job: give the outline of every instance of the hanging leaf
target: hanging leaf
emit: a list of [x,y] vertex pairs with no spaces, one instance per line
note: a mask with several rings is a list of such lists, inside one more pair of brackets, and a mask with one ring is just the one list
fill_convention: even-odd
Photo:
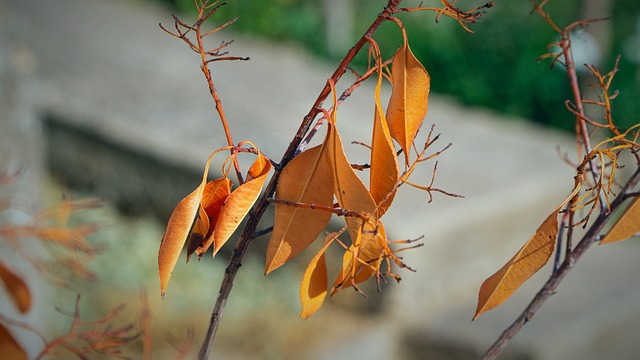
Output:
[[188,262],[193,252],[203,244],[208,235],[210,231],[211,226],[209,218],[201,204],[200,204],[198,208],[198,213],[195,222],[189,235],[189,241],[187,245],[187,262]]
[[527,242],[503,267],[490,277],[483,282],[479,292],[477,308],[473,320],[477,319],[481,314],[500,305],[516,291],[520,286],[540,269],[544,266],[554,251],[556,239],[558,231],[558,221],[557,216],[559,208],[556,208],[544,221],[538,228],[531,238]]
[[205,224],[205,215],[201,209],[201,202],[205,186],[211,160],[216,153],[227,148],[223,148],[217,150],[210,155],[206,163],[205,169],[201,183],[194,191],[178,203],[171,215],[161,242],[158,257],[158,271],[160,283],[161,296],[164,296],[169,281],[183,247],[192,230],[195,229],[196,233],[204,238],[208,231],[208,224]]
[[335,237],[334,233],[325,239],[325,244],[317,254],[313,258],[304,273],[300,289],[300,297],[302,305],[301,318],[306,319],[315,313],[322,305],[326,297],[327,291],[327,271],[325,257],[325,252]]
[[271,167],[270,161],[262,153],[258,153],[258,157],[249,169],[246,181],[230,194],[224,202],[221,208],[218,220],[215,225],[213,236],[214,252],[214,256],[229,238],[237,228],[257,199]]
[[[327,156],[333,179],[334,193],[341,208],[363,214],[369,215],[373,218],[377,217],[376,210],[377,206],[368,190],[361,180],[354,171],[344,152],[342,142],[336,126],[336,116],[337,102],[332,82],[333,98],[334,111],[328,124],[328,133]],[[352,241],[356,239],[363,226],[363,219],[359,217],[347,217],[346,220],[348,228]],[[366,230],[373,230],[371,227]]]
[[31,304],[31,296],[29,288],[23,279],[15,273],[2,262],[0,262],[0,278],[3,282],[11,298],[18,309],[23,313],[27,312],[30,308]]
[[352,245],[345,253],[343,257],[343,265],[341,271],[332,287],[331,294],[332,295],[339,291],[352,286],[352,285],[361,283],[367,280],[379,272],[380,265],[385,256],[392,252],[388,247],[386,233],[382,224],[379,220],[375,227],[375,233],[371,236],[363,236],[360,232],[361,239],[359,247]]
[[[187,255],[187,262],[191,254],[195,251],[201,257],[213,243],[213,234],[215,225],[217,222],[223,203],[229,195],[231,190],[232,184],[230,179],[224,177],[208,182],[204,188],[199,215],[189,240]],[[203,231],[197,232],[196,229],[201,220]],[[205,217],[206,221],[202,218]]]
[[27,360],[28,358],[26,351],[22,348],[8,330],[0,323],[0,358],[4,359],[21,360]]
[[631,203],[621,216],[612,227],[606,236],[601,240],[600,244],[606,244],[625,240],[632,237],[640,231],[640,197],[634,197]]
[[158,256],[158,263],[161,294],[163,296],[172,273],[184,245],[194,223],[195,218],[200,208],[200,202],[204,186],[204,179],[202,183],[197,189],[182,200],[175,208],[171,216],[161,243]]
[[428,97],[430,89],[430,76],[422,65],[415,57],[411,51],[404,28],[402,28],[404,40],[403,46],[395,53],[392,63],[392,92],[387,111],[387,118],[391,135],[401,146],[405,155],[406,162],[408,166],[411,146],[416,135],[425,117],[428,107]]
[[[331,217],[331,213],[325,211],[289,206],[277,203],[275,207],[275,221],[273,231],[267,249],[265,275],[282,265],[307,248],[327,225]],[[325,142],[298,155],[284,168],[279,178],[276,191],[276,199],[333,207],[333,188],[331,180],[331,173],[326,156],[326,137]]]
[[378,80],[375,92],[375,104],[370,166],[370,190],[371,196],[378,207],[378,211],[379,217],[382,217],[393,201],[397,188],[397,182],[399,175],[398,159],[393,144],[385,116],[380,103],[380,90],[382,82],[382,70],[379,64],[379,54],[378,56]]

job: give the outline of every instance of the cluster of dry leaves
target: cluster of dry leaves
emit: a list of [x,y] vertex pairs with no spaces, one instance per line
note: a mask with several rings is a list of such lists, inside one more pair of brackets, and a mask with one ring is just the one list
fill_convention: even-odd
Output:
[[[407,267],[390,247],[381,219],[391,204],[400,185],[407,184],[429,192],[432,188],[408,182],[409,177],[418,164],[435,157],[438,153],[426,155],[426,150],[433,141],[430,135],[421,151],[415,148],[414,141],[427,112],[430,78],[427,72],[410,50],[405,30],[400,21],[393,18],[402,30],[404,42],[391,60],[391,67],[384,67],[377,44],[372,38],[368,39],[377,79],[374,97],[374,111],[370,150],[370,164],[363,166],[352,165],[345,154],[337,123],[338,103],[334,83],[330,80],[333,102],[330,110],[322,109],[327,129],[322,143],[299,154],[281,171],[275,195],[275,221],[266,256],[266,273],[273,271],[293,258],[313,243],[327,226],[333,214],[344,217],[347,223],[341,231],[327,235],[323,246],[310,263],[303,277],[300,293],[302,304],[301,317],[307,318],[320,308],[328,291],[325,251],[334,242],[344,249],[343,263],[340,272],[331,289],[331,294],[351,286],[358,290],[358,284],[374,276],[377,281],[389,277],[400,278],[391,272],[391,262],[403,268]],[[184,246],[187,242],[187,261],[193,252],[200,256],[213,244],[214,256],[243,219],[257,198],[271,166],[269,161],[253,144],[250,152],[257,154],[257,158],[249,170],[246,181],[233,191],[228,176],[229,166],[243,144],[241,143],[225,162],[223,177],[207,182],[208,167],[213,155],[230,147],[220,148],[209,157],[201,185],[177,205],[169,221],[159,250],[158,261],[161,292],[164,296],[169,279]],[[384,76],[393,86],[386,113],[381,105],[380,92]],[[369,187],[363,183],[354,168],[369,170]],[[400,172],[398,154],[404,154],[404,172]],[[349,235],[350,243],[340,240],[339,236],[345,232]],[[383,264],[387,265],[384,273],[380,271]],[[401,149],[396,150],[394,139]]]
[[[369,53],[374,63],[367,72],[377,74],[371,143],[367,146],[370,150],[370,164],[351,165],[345,153],[337,122],[338,101],[334,81],[330,79],[328,83],[333,100],[331,109],[321,109],[327,129],[322,143],[299,154],[288,163],[278,176],[275,197],[269,200],[275,204],[275,220],[266,255],[266,274],[278,268],[308,248],[328,225],[332,215],[344,216],[346,224],[341,230],[325,235],[323,245],[310,262],[304,274],[300,289],[303,319],[309,317],[321,307],[327,295],[349,287],[359,291],[358,284],[373,277],[378,282],[391,277],[399,280],[399,276],[391,272],[391,265],[408,268],[396,254],[400,249],[392,250],[390,244],[411,242],[407,240],[393,241],[388,239],[381,219],[391,205],[400,186],[406,184],[428,192],[437,191],[456,196],[434,188],[409,182],[409,178],[417,165],[436,156],[442,151],[426,155],[427,148],[435,141],[430,134],[421,150],[413,143],[427,113],[430,82],[429,74],[411,52],[404,27],[393,15],[384,19],[396,22],[402,30],[404,43],[389,62],[383,62],[377,44],[370,36],[363,38],[370,44]],[[244,142],[236,146],[228,146],[213,153],[207,162],[201,185],[177,205],[168,224],[159,251],[158,262],[161,291],[163,296],[183,247],[187,243],[187,261],[194,252],[201,257],[212,244],[214,256],[233,233],[256,201],[271,167],[271,162],[250,142]],[[607,211],[619,155],[625,149],[637,154],[638,125],[622,133],[611,121],[609,86],[617,68],[603,76],[594,68],[590,68],[603,92],[602,100],[589,103],[602,107],[607,116],[605,125],[593,122],[577,111],[575,105],[567,104],[578,120],[612,131],[614,136],[593,147],[587,146],[586,156],[576,165],[577,173],[572,193],[554,209],[523,247],[499,270],[482,284],[474,319],[486,311],[499,306],[548,261],[557,246],[556,239],[562,228],[558,220],[559,214],[573,214],[580,209],[589,208],[587,215],[579,222],[569,221],[568,228],[586,223],[596,206]],[[626,239],[640,230],[640,202],[637,197],[601,240],[602,244]],[[468,13],[462,12],[443,0],[442,10],[425,7],[394,9],[394,13],[424,10],[433,10],[455,19],[467,30],[464,22],[475,22],[479,14],[477,10],[494,6],[490,2]],[[239,152],[252,152],[258,156],[249,170],[246,182],[239,175],[240,186],[232,191],[232,183],[228,176],[232,163],[238,173],[236,157]],[[344,250],[341,269],[333,284],[329,286],[325,254],[332,243]],[[232,150],[223,168],[223,177],[206,182],[211,157],[223,150]],[[392,86],[392,93],[385,111],[380,98],[380,89],[385,76]],[[183,26],[186,30],[170,34],[184,40],[190,30],[200,31],[198,26],[190,27],[176,20],[176,27]],[[369,169],[369,186],[361,180],[356,171]],[[201,47],[191,46],[192,50],[211,57],[218,54],[204,51]],[[205,71],[209,85],[213,88],[209,72]],[[586,180],[585,173],[593,174],[591,182]],[[561,54],[549,54],[556,62]],[[400,154],[404,154],[404,164],[399,164]],[[206,6],[200,6],[200,19]],[[343,234],[348,235],[349,241],[342,241]],[[245,143],[250,144],[250,148],[242,148]],[[591,136],[583,131],[580,136]]]

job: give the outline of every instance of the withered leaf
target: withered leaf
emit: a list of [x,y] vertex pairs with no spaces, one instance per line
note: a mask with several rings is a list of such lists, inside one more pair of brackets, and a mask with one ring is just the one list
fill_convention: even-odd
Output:
[[[392,253],[387,244],[386,232],[381,222],[378,220],[376,225],[370,224],[364,228],[370,230],[365,230],[360,233],[360,241],[356,241],[359,245],[352,245],[345,252],[341,271],[332,287],[331,296],[338,291],[350,287],[354,284],[358,284],[367,280],[379,272],[380,266],[385,255]],[[363,236],[367,231],[374,232],[368,236]]]
[[633,198],[631,203],[609,231],[605,237],[601,240],[600,244],[604,244],[616,242],[628,239],[629,238],[640,232],[640,197]]
[[[267,249],[265,275],[282,265],[307,248],[327,225],[331,217],[331,213],[325,211],[289,206],[277,203],[275,207],[275,221],[273,231]],[[279,178],[276,191],[276,198],[303,203],[321,205],[329,207],[333,206],[333,189],[329,164],[326,158],[326,138],[324,143],[302,153],[293,159],[283,170]]]
[[380,104],[380,91],[382,80],[382,68],[378,69],[378,81],[375,92],[375,98],[374,121],[372,138],[370,172],[370,190],[371,196],[378,207],[378,211],[379,217],[382,217],[393,201],[397,188],[397,182],[399,174],[398,160],[384,113]]
[[26,351],[21,347],[9,331],[3,326],[5,325],[0,324],[0,358],[4,359],[21,360],[27,360],[28,358]]
[[[328,133],[327,156],[333,180],[334,193],[341,208],[356,212],[373,218],[377,218],[376,204],[367,188],[356,174],[346,156],[341,139],[336,126],[336,115],[337,103],[335,95],[335,89],[333,89],[333,96],[334,110],[328,125]],[[347,217],[346,222],[352,241],[356,239],[363,226],[363,219],[359,217]]]
[[516,291],[520,286],[540,269],[544,266],[554,251],[558,229],[558,221],[557,217],[559,208],[556,208],[543,222],[538,228],[531,238],[525,244],[503,267],[490,277],[483,282],[479,291],[477,308],[473,320],[477,319],[481,314],[500,305]]
[[236,189],[227,197],[222,206],[215,227],[213,235],[213,240],[214,248],[213,252],[214,256],[237,228],[257,199],[264,183],[271,168],[271,164],[268,158],[261,153],[258,153],[258,157],[254,162],[250,168],[245,182]]
[[187,245],[187,262],[188,262],[193,252],[204,244],[208,235],[210,231],[211,226],[209,218],[202,205],[199,205],[198,212],[194,224],[189,235],[189,241]]
[[2,262],[0,262],[0,278],[4,284],[11,298],[18,309],[23,313],[27,312],[30,308],[31,304],[31,293],[25,281]]
[[[223,203],[229,195],[231,191],[232,184],[230,179],[223,177],[207,183],[204,189],[201,204],[201,208],[196,225],[197,226],[201,218],[206,217],[208,222],[208,226],[204,232],[199,232],[195,231],[195,225],[189,240],[187,255],[187,261],[194,250],[198,256],[202,256],[213,243],[213,236],[215,225],[218,219]],[[202,220],[202,227],[204,230],[206,221]]]
[[[158,254],[158,270],[161,294],[163,297],[169,281],[183,247],[193,228],[197,225],[196,230],[206,235],[208,229],[204,230],[201,208],[201,201],[211,160],[216,151],[208,158],[201,183],[194,191],[178,203],[171,215],[161,242]],[[196,220],[196,216],[200,220],[200,224]]]
[[425,117],[428,107],[428,97],[430,89],[430,76],[420,62],[415,58],[408,44],[406,34],[403,29],[404,43],[394,56],[392,63],[392,93],[387,110],[387,118],[391,135],[401,146],[405,155],[406,162],[408,166],[411,146],[416,135]]
[[333,235],[330,235],[325,242],[325,244],[321,249],[314,257],[309,264],[303,276],[300,289],[300,296],[302,307],[300,317],[306,319],[315,313],[322,305],[326,297],[328,281],[325,257],[325,253],[328,247],[334,239]]

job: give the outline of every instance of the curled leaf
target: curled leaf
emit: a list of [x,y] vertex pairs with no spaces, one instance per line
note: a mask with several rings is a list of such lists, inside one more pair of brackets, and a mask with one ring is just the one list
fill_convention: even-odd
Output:
[[[222,206],[230,193],[232,184],[230,179],[223,177],[207,183],[204,189],[199,214],[189,240],[187,255],[187,261],[194,250],[199,257],[204,254],[214,241],[213,237],[215,225],[217,222]],[[201,230],[196,232],[200,224]]]
[[[327,225],[331,217],[331,213],[312,209],[289,206],[277,203],[275,207],[275,221],[273,231],[267,249],[265,274],[274,270],[282,265],[307,248]],[[276,198],[303,203],[321,205],[329,207],[333,206],[333,188],[331,180],[331,173],[326,156],[326,140],[325,142],[302,153],[293,159],[283,170],[279,178],[276,191]]]
[[385,116],[380,103],[380,90],[382,82],[382,70],[380,64],[378,54],[378,80],[375,92],[375,100],[374,121],[372,138],[370,172],[370,190],[371,196],[378,207],[378,213],[380,217],[385,213],[393,201],[397,188],[397,182],[399,175],[399,171],[397,155],[392,140]]
[[0,262],[0,278],[4,284],[11,298],[18,309],[23,313],[27,312],[30,308],[31,304],[31,294],[27,285],[23,279],[15,273],[2,262]]
[[401,146],[405,155],[406,162],[408,166],[411,146],[416,135],[425,117],[428,107],[428,97],[430,89],[430,76],[422,65],[413,54],[408,44],[406,33],[403,27],[404,44],[394,55],[392,63],[392,92],[387,111],[387,119],[391,135]]
[[[334,193],[338,201],[339,207],[358,213],[376,218],[377,206],[368,190],[351,166],[344,151],[342,142],[336,126],[336,115],[337,103],[333,86],[331,82],[333,93],[334,110],[328,123],[327,146],[327,156],[333,180]],[[358,236],[358,234],[362,229],[364,222],[362,218],[358,217],[347,217],[346,221],[349,233],[353,242]]]
[[21,347],[9,331],[0,323],[0,358],[4,359],[27,360],[28,358],[26,351]]
[[483,282],[479,291],[477,308],[473,320],[477,319],[481,314],[500,305],[516,291],[520,286],[540,269],[544,266],[554,251],[556,239],[558,231],[558,221],[557,217],[559,208],[556,208],[543,222],[538,228],[531,238],[525,244],[503,267],[490,277]]
[[247,180],[229,195],[224,202],[221,208],[218,219],[215,225],[213,236],[213,240],[214,248],[213,252],[214,256],[237,228],[257,199],[268,174],[271,168],[271,164],[268,158],[261,153],[258,153],[258,157],[248,171]]
[[600,244],[604,244],[616,242],[628,239],[629,238],[640,232],[640,197],[634,197],[632,202],[612,227],[605,237],[601,240]]
[[334,235],[330,235],[325,242],[325,244],[321,249],[314,257],[309,264],[303,276],[300,289],[300,297],[302,305],[301,318],[306,319],[315,313],[322,305],[326,297],[327,291],[327,271],[325,257],[325,253],[328,247],[335,238]]
[[332,295],[341,290],[363,282],[377,274],[385,256],[390,255],[392,251],[388,248],[386,233],[381,222],[379,220],[376,225],[368,223],[364,230],[359,233],[359,241],[355,242],[360,245],[352,245],[345,252],[341,271],[333,285],[331,292]]
[[193,228],[195,228],[197,236],[202,236],[206,235],[208,228],[208,224],[205,224],[205,214],[201,210],[201,202],[206,183],[207,176],[211,160],[215,154],[225,148],[217,150],[209,156],[206,164],[205,169],[201,183],[194,191],[178,203],[171,215],[161,242],[158,254],[158,270],[161,294],[163,297],[171,276],[183,247]]
[[201,247],[206,240],[205,240],[210,232],[211,224],[209,218],[202,205],[199,205],[197,215],[193,226],[190,232],[189,237],[189,241],[187,245],[187,262],[188,262],[192,254],[196,249]]

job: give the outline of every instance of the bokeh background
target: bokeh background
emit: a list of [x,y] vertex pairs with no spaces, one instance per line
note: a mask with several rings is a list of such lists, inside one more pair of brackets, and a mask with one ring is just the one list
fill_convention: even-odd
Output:
[[[441,135],[436,151],[450,142],[454,145],[440,156],[435,186],[466,196],[462,200],[435,194],[432,204],[424,193],[403,189],[387,216],[386,231],[396,239],[424,236],[424,247],[405,253],[405,259],[418,273],[401,271],[402,283],[385,285],[381,294],[370,283],[367,300],[347,291],[327,300],[323,309],[308,321],[299,320],[298,285],[312,251],[266,277],[262,275],[267,236],[256,240],[237,278],[214,351],[215,358],[228,359],[454,359],[477,358],[526,305],[550,273],[546,267],[502,307],[471,323],[479,285],[517,251],[573,184],[573,170],[563,162],[558,152],[574,157],[573,120],[563,103],[572,97],[561,65],[550,70],[548,60],[536,62],[556,36],[540,16],[530,15],[530,1],[499,1],[468,34],[447,17],[436,23],[431,12],[398,15],[407,27],[411,48],[431,74],[432,90],[426,124],[434,124]],[[28,203],[30,211],[11,209],[2,212],[2,225],[30,223],[39,209],[62,203],[64,193],[78,199],[101,197],[103,208],[76,212],[70,224],[95,223],[100,228],[88,239],[102,250],[86,263],[96,278],[87,282],[71,276],[68,287],[52,286],[2,242],[2,261],[21,270],[34,293],[34,308],[27,316],[12,314],[44,330],[50,340],[66,331],[70,319],[54,309],[71,310],[77,293],[81,295],[81,314],[95,320],[123,302],[128,307],[116,323],[139,325],[143,290],[148,297],[154,347],[153,358],[174,358],[176,351],[166,339],[169,332],[181,340],[193,328],[192,355],[198,351],[234,240],[216,258],[177,264],[166,298],[160,300],[156,268],[157,249],[169,214],[177,202],[197,186],[207,155],[225,142],[195,54],[157,28],[159,21],[170,28],[174,12],[188,22],[193,16],[191,0],[0,0],[0,116],[0,174],[21,174],[13,181],[0,185],[1,204]],[[210,47],[232,38],[231,55],[250,56],[252,61],[214,64],[213,74],[236,140],[251,139],[276,162],[337,63],[380,10],[385,1],[371,0],[256,1],[232,0],[213,17],[216,24],[240,16],[235,25],[211,38]],[[548,303],[506,350],[504,359],[574,359],[633,358],[637,351],[640,292],[634,285],[640,269],[638,240],[591,249]],[[637,91],[640,80],[640,4],[631,0],[553,0],[546,6],[560,26],[582,18],[607,17],[611,19],[580,30],[574,38],[576,62],[593,64],[607,72],[620,53],[620,70],[612,87],[620,92],[614,106],[614,117],[624,127],[637,123]],[[345,139],[368,142],[374,84],[367,82],[339,109],[340,132]],[[396,25],[386,24],[375,36],[387,58],[395,52],[401,38]],[[15,328],[18,339],[34,356],[42,347],[41,339]],[[367,152],[360,146],[345,146],[354,162],[367,162]],[[422,184],[431,180],[433,162],[416,174]],[[127,350],[130,357],[141,358],[143,344],[137,340]],[[482,5],[482,1],[460,0],[456,6],[470,8]],[[362,73],[366,56],[360,55],[352,66]],[[343,90],[354,80],[348,74],[340,84]],[[215,176],[223,159],[215,159],[211,176]],[[11,304],[3,300],[2,314],[12,312]],[[337,268],[340,254],[336,251],[330,264]],[[595,96],[586,84],[582,91]],[[585,85],[590,79],[581,71]],[[438,0],[423,3],[438,6]]]
[[[553,72],[548,71],[549,61],[542,61],[540,66],[534,66],[532,61],[544,54],[548,44],[554,40],[555,33],[541,17],[532,15],[530,1],[500,1],[486,15],[481,26],[472,27],[475,35],[471,36],[460,29],[454,21],[443,18],[440,24],[436,24],[430,15],[399,15],[409,32],[412,49],[422,61],[434,79],[432,86],[434,91],[453,96],[463,104],[481,106],[520,116],[542,124],[572,131],[572,124],[566,120],[564,104],[558,98],[569,99],[571,94],[560,66]],[[249,0],[238,0],[237,5],[223,10],[230,18],[239,16],[234,30],[262,38],[294,43],[325,59],[338,60],[369,24],[369,20],[378,13],[369,0],[350,1],[324,0],[305,1],[283,0],[255,3]],[[558,25],[563,26],[580,19],[608,18],[608,21],[593,24],[575,34],[574,45],[577,64],[592,64],[605,69],[610,69],[619,53],[621,71],[616,81],[616,89],[623,93],[634,93],[640,77],[638,73],[640,40],[640,4],[632,0],[569,0],[548,3],[546,7]],[[615,113],[628,127],[634,121],[622,115],[638,112],[638,103],[633,96],[621,96],[616,103]],[[398,40],[399,31],[389,24],[375,35],[383,49],[393,49]],[[186,14],[194,9],[191,0],[158,0]],[[461,8],[483,5],[480,1],[468,1],[457,4]],[[360,58],[358,63],[361,67],[366,59]],[[423,6],[438,6],[437,2],[432,5],[425,2]]]

